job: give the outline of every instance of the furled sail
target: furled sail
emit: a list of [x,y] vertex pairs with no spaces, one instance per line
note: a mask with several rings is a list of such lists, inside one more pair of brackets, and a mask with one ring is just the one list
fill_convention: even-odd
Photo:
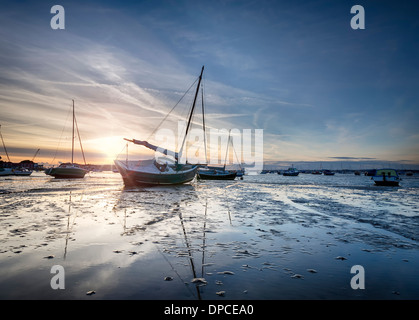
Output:
[[177,161],[178,159],[178,153],[165,149],[162,148],[149,143],[147,141],[143,141],[134,139],[123,139],[125,140],[133,143],[138,145],[142,145],[154,151],[157,151],[166,155],[170,155],[173,156]]

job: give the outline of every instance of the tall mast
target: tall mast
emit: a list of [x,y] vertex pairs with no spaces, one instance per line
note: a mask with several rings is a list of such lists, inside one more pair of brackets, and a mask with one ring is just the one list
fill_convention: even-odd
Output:
[[197,97],[199,92],[200,84],[202,79],[202,75],[204,70],[204,66],[202,66],[201,73],[199,77],[198,85],[197,86],[193,103],[189,117],[188,121],[184,138],[180,149],[179,154],[180,156],[182,153],[183,147],[185,143],[186,138],[188,134],[191,123],[192,117],[196,103]]
[[74,132],[75,118],[74,103],[74,99],[72,100],[73,102],[73,118],[72,135],[72,155],[71,162],[73,165],[74,151]]
[[229,133],[228,140],[226,149],[226,153],[224,165],[224,169],[225,171],[226,164],[228,153],[229,146],[230,142],[230,136],[231,130],[230,128]]
[[77,121],[77,119],[74,115],[75,124],[75,128],[76,128],[79,141],[82,154],[85,166],[86,165],[87,165],[85,158],[84,152],[81,140],[81,137],[79,131]]
[[201,94],[202,102],[202,111],[203,127],[204,141],[205,159],[207,165],[208,163],[207,150],[206,131],[205,118],[204,101],[204,90],[202,86],[202,96]]

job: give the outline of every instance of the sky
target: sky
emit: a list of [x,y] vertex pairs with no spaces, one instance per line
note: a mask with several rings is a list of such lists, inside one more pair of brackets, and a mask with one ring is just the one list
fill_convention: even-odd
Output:
[[[347,161],[392,162],[407,165],[419,164],[419,25],[419,7],[415,1],[239,1],[231,0],[217,1],[1,1],[0,6],[0,128],[12,162],[33,158],[36,150],[40,149],[35,162],[55,163],[68,160],[71,147],[71,105],[74,98],[78,125],[87,163],[110,163],[125,147],[123,138],[148,139],[152,133],[184,93],[194,82],[205,64],[203,83],[207,126],[214,129],[263,130],[263,159],[266,163]],[[353,5],[362,5],[365,11],[365,29],[351,29],[351,20],[355,15],[350,12]],[[65,29],[52,29],[50,23],[56,14],[49,11],[57,3],[65,9]],[[129,146],[141,153],[144,147]],[[7,159],[1,148],[2,161]]]

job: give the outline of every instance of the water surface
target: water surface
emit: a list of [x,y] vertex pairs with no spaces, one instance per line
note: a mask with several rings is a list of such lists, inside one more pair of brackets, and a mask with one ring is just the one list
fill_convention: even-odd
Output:
[[[196,181],[191,184],[173,187],[125,188],[119,174],[110,172],[94,172],[79,180],[58,180],[38,172],[28,177],[0,177],[0,299],[241,299],[419,299],[417,272],[419,265],[419,180],[416,176],[404,177],[400,187],[376,187],[370,177],[345,174],[326,176],[301,174],[297,177],[286,177],[275,174],[248,176],[236,181]],[[62,265],[65,271],[65,290],[53,290],[49,282],[53,276],[50,272],[53,265]],[[353,275],[350,271],[353,265],[362,265],[365,271],[365,289],[352,290],[350,282]],[[90,291],[95,291],[94,295],[85,295]]]

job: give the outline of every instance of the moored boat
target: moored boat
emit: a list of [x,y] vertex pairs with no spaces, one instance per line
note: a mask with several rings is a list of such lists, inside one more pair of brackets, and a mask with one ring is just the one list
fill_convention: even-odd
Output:
[[20,169],[13,169],[12,172],[13,170],[13,175],[18,176],[29,176],[31,175],[33,171],[26,169],[22,169],[18,168]]
[[137,161],[130,161],[114,160],[115,165],[122,177],[125,185],[130,186],[134,185],[141,186],[164,185],[175,185],[187,183],[191,181],[195,178],[199,165],[186,163],[180,163],[178,159],[182,159],[181,155],[191,124],[204,69],[203,65],[199,78],[192,106],[188,115],[188,121],[183,139],[183,142],[179,152],[175,152],[161,148],[146,141],[131,139],[124,139],[137,145],[141,145],[157,152],[174,157],[174,161],[169,158],[159,159],[159,161],[152,159]]
[[235,179],[237,175],[237,171],[233,170],[225,170],[225,168],[213,168],[209,167],[205,169],[199,169],[198,172],[198,176],[197,174],[198,179],[211,180],[233,180]]
[[227,158],[230,142],[230,135],[231,131],[230,130],[227,144],[225,162],[223,167],[213,167],[207,166],[203,168],[199,168],[198,170],[198,174],[197,175],[198,179],[209,180],[233,180],[236,178],[237,174],[237,170],[226,170],[226,166]]
[[[74,103],[73,99],[72,111],[73,115],[72,138],[72,150],[71,163],[63,163],[56,167],[50,168],[45,170],[45,174],[52,176],[55,178],[72,179],[80,179],[84,177],[88,170],[82,168],[77,164],[74,163],[74,137],[75,125],[78,129],[75,114]],[[83,154],[83,159],[84,157],[83,149],[81,146],[81,150]],[[80,147],[81,145],[81,138],[80,141]]]
[[114,162],[123,179],[125,186],[169,185],[174,185],[188,183],[194,179],[198,167],[195,165],[185,164],[185,165],[173,163],[160,164],[154,159],[148,159],[150,160],[130,161],[115,160]]
[[84,177],[87,172],[88,171],[84,169],[73,163],[62,163],[64,164],[60,164],[58,167],[50,168],[45,170],[45,174],[52,176],[56,178],[70,179],[75,178],[84,178]]
[[13,172],[11,168],[0,168],[0,176],[6,176],[13,175]]
[[[28,170],[29,169],[15,168],[0,168],[0,176],[7,176],[11,175],[22,176],[28,176],[32,174],[32,171]],[[1,132],[1,124],[0,126],[0,136],[2,141],[3,147],[9,162],[11,162],[8,154],[6,146],[4,141],[3,136]],[[1,155],[0,158],[1,160]]]
[[381,186],[399,186],[400,178],[396,170],[395,169],[385,168],[387,169],[382,169],[376,170],[376,171],[375,175],[371,178],[375,183],[376,185]]
[[283,176],[297,176],[299,175],[299,171],[295,168],[293,167],[288,168],[286,171],[283,172]]

